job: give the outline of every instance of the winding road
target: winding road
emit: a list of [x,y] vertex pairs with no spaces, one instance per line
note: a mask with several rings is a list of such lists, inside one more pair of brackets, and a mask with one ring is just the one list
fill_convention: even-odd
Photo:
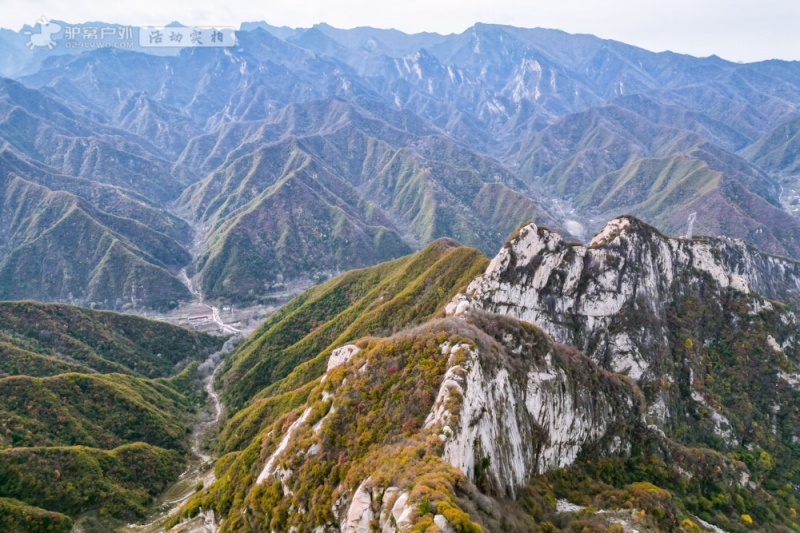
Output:
[[204,302],[203,296],[199,289],[195,288],[191,279],[187,274],[184,267],[179,273],[179,277],[191,294],[195,296],[200,304],[212,311],[212,319],[220,328],[223,333],[230,334],[237,334],[242,331],[224,323],[222,320],[217,307],[209,305]]
[[[203,304],[212,311],[212,318],[215,323],[220,327],[223,333],[237,334],[240,333],[240,330],[224,323],[220,317],[218,308],[204,303]],[[202,304],[202,298],[201,301]]]

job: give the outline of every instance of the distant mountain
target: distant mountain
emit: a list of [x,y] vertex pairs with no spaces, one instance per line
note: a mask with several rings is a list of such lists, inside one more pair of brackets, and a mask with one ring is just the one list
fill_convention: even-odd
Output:
[[[600,105],[619,95],[645,94],[725,123],[753,141],[770,128],[796,114],[799,94],[797,64],[777,61],[742,65],[713,57],[699,58],[667,52],[654,53],[617,42],[586,35],[571,35],[557,30],[516,28],[509,26],[478,24],[460,34],[443,36],[432,34],[405,35],[398,32],[368,28],[341,30],[322,24],[308,30],[288,30],[264,26],[267,31],[299,45],[348,63],[387,99],[412,110],[458,136],[461,127],[471,130],[475,126],[492,132],[489,144],[513,142],[518,136],[538,130],[558,117]],[[310,33],[328,38],[307,38]]]
[[[262,30],[238,34],[240,46],[232,51],[226,48],[186,49],[177,57],[163,57],[111,49],[106,49],[76,56],[54,56],[36,73],[23,78],[24,83],[37,87],[45,87],[72,104],[94,110],[119,123],[129,114],[123,112],[132,96],[140,97],[143,93],[167,110],[176,111],[202,128],[233,120],[264,118],[278,106],[300,101],[309,101],[337,94],[350,96],[370,93],[357,75],[343,64],[333,59],[324,58],[279,39]],[[152,108],[147,114],[157,112]]]
[[47,22],[59,25],[60,29],[51,35],[54,44],[53,48],[28,46],[32,36],[41,33],[40,19],[25,24],[17,31],[0,28],[0,50],[9,52],[0,55],[0,77],[14,78],[35,73],[41,65],[55,55],[64,56],[76,56],[88,50],[108,48],[122,48],[126,50],[158,56],[172,56],[178,54],[179,48],[144,46],[140,45],[140,27],[103,21],[74,22],[59,20],[48,20]]
[[[218,135],[194,138],[184,154],[184,163],[190,166],[200,153],[207,156],[199,165],[209,168],[221,161],[225,161],[205,179],[187,189],[180,201],[207,230],[207,248],[192,265],[201,278],[204,293],[211,297],[256,295],[267,288],[264,284],[372,265],[404,254],[439,237],[452,236],[487,253],[501,245],[502,235],[528,220],[555,223],[541,203],[528,196],[526,185],[498,162],[471,151],[412,118],[369,101],[359,106],[336,98],[324,101],[290,105],[272,120],[241,122],[223,127]],[[214,146],[210,154],[201,146]]]
[[41,91],[29,89],[11,80],[0,80],[0,139],[25,156],[54,168],[60,173],[118,186],[138,193],[153,200],[166,201],[173,199],[188,182],[187,178],[171,168],[171,163],[162,156],[161,150],[143,137],[138,137],[118,128],[113,128],[94,120],[81,109],[73,110]]
[[768,132],[754,143],[746,148],[742,153],[744,157],[768,171],[784,176],[795,176],[800,174],[800,116],[797,116]]
[[582,214],[599,222],[624,213],[632,213],[649,221],[666,231],[678,234],[686,231],[689,214],[696,213],[695,232],[743,238],[770,252],[797,257],[799,252],[800,223],[783,209],[778,199],[779,185],[762,170],[709,140],[714,138],[732,148],[741,145],[726,127],[704,120],[691,113],[680,115],[649,101],[627,98],[619,102],[627,107],[609,105],[566,116],[522,143],[516,155],[519,172],[554,195],[567,200]]
[[3,524],[10,531],[33,531],[49,519],[52,531],[69,531],[74,516],[97,509],[106,516],[127,519],[143,516],[153,497],[179,476],[184,467],[190,413],[196,409],[196,397],[172,379],[181,369],[195,377],[198,363],[187,363],[204,357],[221,346],[220,339],[136,317],[67,306],[26,302],[0,302],[0,415],[4,421],[0,433],[0,490]]
[[168,308],[189,297],[188,289],[170,273],[188,262],[191,257],[177,242],[141,223],[101,212],[82,199],[65,192],[55,192],[12,175],[0,182],[0,197],[3,201],[0,217],[5,228],[1,242],[5,250],[0,259],[0,298],[7,299],[33,298],[43,300],[53,299],[113,309],[149,307]]
[[[366,28],[343,30],[322,24],[306,29],[279,28],[263,23],[244,24],[235,48],[184,49],[176,55],[156,55],[112,49],[46,57],[38,70],[20,78],[30,88],[5,83],[6,126],[0,135],[25,161],[46,165],[55,174],[120,187],[129,198],[146,198],[154,209],[175,213],[150,217],[161,232],[193,252],[193,260],[162,259],[163,253],[136,242],[130,253],[168,273],[144,276],[168,287],[169,304],[189,297],[175,285],[177,271],[185,265],[206,297],[247,301],[260,300],[287,282],[318,280],[333,273],[398,257],[441,237],[451,237],[491,255],[518,224],[532,219],[582,238],[614,216],[630,212],[673,234],[685,231],[689,214],[697,213],[696,232],[744,238],[771,252],[798,258],[800,227],[780,203],[780,186],[759,145],[761,137],[799,113],[800,66],[780,61],[745,64],[667,53],[653,53],[617,42],[550,30],[479,24],[458,35],[416,34]],[[121,208],[104,193],[91,200],[63,178],[39,180],[20,172],[20,178],[79,195],[104,212],[118,216]],[[150,305],[131,298],[129,272],[116,271],[113,290],[100,301]],[[34,297],[66,300],[69,291],[47,291]],[[142,212],[129,217],[153,228]]]
[[116,309],[124,307],[170,307],[189,297],[189,292],[174,274],[192,259],[184,247],[192,238],[192,231],[187,223],[169,214],[163,204],[181,190],[180,177],[170,170],[169,165],[148,142],[129,133],[100,124],[70,110],[52,98],[4,79],[0,91],[0,108],[6,113],[0,121],[0,218],[4,229],[0,234],[0,298],[56,300]]

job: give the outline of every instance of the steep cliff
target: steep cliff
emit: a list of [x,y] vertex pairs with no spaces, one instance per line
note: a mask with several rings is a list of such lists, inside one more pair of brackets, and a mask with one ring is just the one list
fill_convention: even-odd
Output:
[[230,454],[219,471],[220,481],[206,494],[198,496],[185,514],[211,508],[224,518],[222,531],[273,530],[360,531],[421,531],[434,523],[440,531],[480,531],[475,521],[491,520],[499,529],[501,518],[485,511],[466,513],[472,500],[492,509],[493,502],[477,490],[501,500],[515,497],[533,475],[574,463],[578,457],[629,456],[633,439],[644,430],[642,396],[631,380],[605,372],[578,352],[554,343],[537,327],[506,317],[475,312],[470,318],[436,320],[386,339],[365,339],[332,352],[325,375],[314,382],[305,404],[275,420],[242,453]]
[[[741,241],[723,238],[680,239],[666,237],[650,226],[632,217],[620,217],[609,222],[588,246],[567,242],[558,234],[532,224],[521,228],[504,246],[483,275],[472,282],[465,293],[458,296],[447,306],[448,314],[460,314],[465,308],[474,307],[507,315],[539,325],[557,341],[578,347],[609,370],[623,372],[640,381],[657,379],[670,369],[670,312],[676,302],[681,302],[692,296],[719,302],[732,291],[745,295],[755,291],[767,298],[792,303],[800,300],[800,262],[762,253]],[[753,313],[774,305],[763,297],[753,297]],[[787,331],[779,343],[795,345],[795,336]],[[786,310],[780,317],[785,324],[794,322],[794,316]]]
[[[594,362],[612,372],[626,374],[637,382],[645,397],[647,423],[673,446],[687,446],[693,450],[717,451],[746,464],[739,485],[751,490],[798,483],[793,465],[800,459],[796,445],[800,438],[798,419],[798,349],[796,317],[792,310],[800,292],[800,265],[795,261],[765,254],[738,240],[705,238],[687,239],[667,237],[632,216],[612,220],[587,246],[566,242],[558,235],[535,225],[524,226],[509,240],[484,273],[448,304],[446,313],[461,318],[488,311],[535,323],[558,341],[582,349]],[[726,522],[726,529],[737,526]]]
[[[538,328],[499,316],[479,315],[470,318],[469,322],[478,326],[481,332],[492,334],[496,343],[480,349],[472,349],[467,345],[442,345],[442,354],[448,356],[449,366],[441,384],[433,410],[426,421],[425,427],[441,426],[444,444],[443,458],[474,480],[484,480],[492,492],[514,496],[532,475],[572,464],[583,451],[606,455],[625,454],[630,451],[630,429],[641,424],[642,402],[634,388],[619,377],[602,372],[583,355],[563,347],[557,348]],[[447,405],[459,405],[448,412]]]

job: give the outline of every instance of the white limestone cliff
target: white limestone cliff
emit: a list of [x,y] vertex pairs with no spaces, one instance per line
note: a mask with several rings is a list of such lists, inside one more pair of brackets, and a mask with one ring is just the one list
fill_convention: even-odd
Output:
[[[464,294],[457,295],[445,309],[450,316],[460,316],[471,307],[506,315],[538,325],[556,340],[577,347],[609,370],[626,373],[636,380],[652,379],[651,368],[655,360],[663,354],[667,342],[666,313],[669,305],[690,292],[714,294],[730,289],[744,293],[755,291],[768,298],[800,301],[800,262],[762,253],[740,240],[724,238],[683,239],[666,237],[650,226],[632,217],[620,217],[609,222],[588,246],[565,242],[560,235],[533,224],[521,228],[492,261],[484,274],[473,281]],[[762,299],[756,305],[771,306],[770,302]]]
[[[444,459],[473,479],[485,470],[498,492],[514,496],[518,488],[524,486],[532,475],[572,464],[587,445],[606,454],[625,453],[630,451],[629,430],[641,422],[640,410],[632,393],[618,378],[610,376],[580,356],[571,361],[563,355],[554,356],[554,348],[542,341],[537,345],[529,340],[504,333],[503,344],[489,359],[477,349],[464,344],[454,346],[442,345],[442,353],[449,358],[449,366],[425,426],[438,429],[444,444]],[[459,405],[454,412],[447,407]]]

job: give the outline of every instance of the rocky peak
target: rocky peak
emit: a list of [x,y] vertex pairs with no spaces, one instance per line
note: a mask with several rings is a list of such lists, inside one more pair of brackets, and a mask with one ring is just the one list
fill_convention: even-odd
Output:
[[[506,315],[538,325],[558,341],[578,347],[600,364],[615,372],[626,372],[635,379],[649,381],[663,375],[669,350],[667,315],[669,307],[690,295],[714,299],[730,291],[747,294],[754,291],[767,298],[789,302],[800,300],[800,264],[791,260],[762,253],[740,240],[725,238],[702,238],[688,239],[667,237],[651,226],[631,216],[612,219],[586,246],[568,242],[548,229],[531,224],[523,227],[509,239],[483,275],[470,284],[465,294],[458,295],[447,307],[448,314],[457,315],[472,307]],[[752,305],[756,307],[774,305],[763,297],[754,297]],[[658,376],[650,367],[660,362]],[[787,311],[785,321],[794,320]]]

